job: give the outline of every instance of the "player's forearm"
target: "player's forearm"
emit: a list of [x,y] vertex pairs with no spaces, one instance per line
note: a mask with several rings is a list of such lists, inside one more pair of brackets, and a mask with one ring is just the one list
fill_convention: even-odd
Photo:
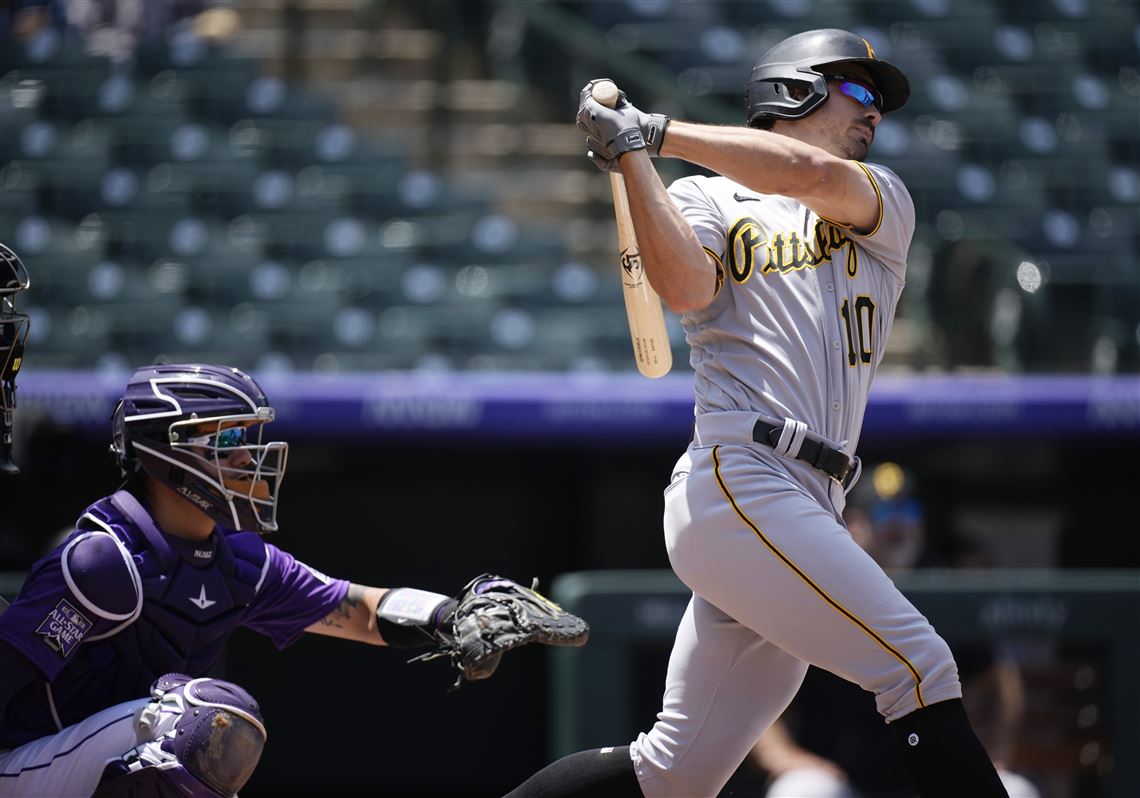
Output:
[[767,771],[778,774],[788,769],[784,764],[792,755],[800,750],[788,732],[781,719],[777,719],[772,725],[767,728],[754,745],[753,754],[758,764]]
[[802,747],[796,742],[780,718],[766,730],[757,741],[752,752],[755,762],[772,776],[776,777],[796,768],[808,768],[829,773],[836,778],[845,779],[845,774],[837,764]]
[[863,230],[872,226],[878,217],[878,198],[862,170],[855,162],[842,159],[816,146],[787,136],[743,127],[702,125],[675,121],[670,123],[661,150],[663,156],[679,158],[707,168],[759,193],[793,197],[825,217]]
[[671,200],[648,156],[642,151],[628,153],[622,157],[621,166],[626,183],[630,209],[645,272],[653,288],[671,310],[680,313],[704,307],[711,301],[715,293],[716,278],[715,271],[691,226]]
[[1024,685],[1019,666],[1013,661],[1005,660],[998,663],[995,669],[998,690],[996,728],[992,745],[991,756],[996,762],[1007,763],[1012,752],[1024,713]]
[[827,179],[827,167],[835,157],[816,147],[789,137],[738,126],[719,126],[690,123],[674,120],[669,124],[661,152],[662,156],[679,158],[705,167],[759,192],[798,197],[813,183]]
[[376,610],[380,600],[387,590],[355,584],[351,584],[346,595],[332,612],[306,629],[307,632],[342,638],[377,645],[385,645],[377,629]]

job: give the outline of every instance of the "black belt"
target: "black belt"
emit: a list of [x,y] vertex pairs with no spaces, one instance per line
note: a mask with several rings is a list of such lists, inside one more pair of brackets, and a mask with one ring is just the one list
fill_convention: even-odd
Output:
[[[847,488],[857,472],[857,461],[815,434],[808,431],[795,457],[824,472]],[[774,447],[778,446],[783,430],[783,425],[775,425],[759,419],[753,428],[752,437],[756,442]]]

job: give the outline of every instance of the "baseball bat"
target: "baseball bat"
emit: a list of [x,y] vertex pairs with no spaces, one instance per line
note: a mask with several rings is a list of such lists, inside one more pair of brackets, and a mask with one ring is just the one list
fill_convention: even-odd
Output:
[[[636,365],[641,374],[650,378],[658,378],[668,373],[672,365],[672,352],[665,325],[661,301],[645,275],[631,217],[623,176],[617,172],[609,172],[617,226],[623,295]],[[598,102],[608,107],[614,107],[618,99],[618,89],[612,81],[600,81],[591,88],[591,95]]]

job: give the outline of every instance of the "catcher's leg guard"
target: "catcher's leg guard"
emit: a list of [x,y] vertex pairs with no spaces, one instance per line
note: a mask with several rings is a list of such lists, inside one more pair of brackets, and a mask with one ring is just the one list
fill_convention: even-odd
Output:
[[230,798],[247,782],[258,762],[266,739],[265,727],[256,701],[242,688],[225,681],[206,678],[193,679],[181,674],[169,674],[157,680],[152,688],[153,700],[138,714],[137,725],[142,743],[106,768],[95,798],[132,798],[146,796],[181,798]]

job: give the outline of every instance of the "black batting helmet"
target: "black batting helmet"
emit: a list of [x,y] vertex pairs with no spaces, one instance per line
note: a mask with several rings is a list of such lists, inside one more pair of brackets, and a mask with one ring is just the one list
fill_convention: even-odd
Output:
[[[859,64],[867,70],[882,99],[881,112],[885,114],[902,107],[910,95],[909,81],[899,68],[877,58],[870,43],[855,34],[839,29],[819,29],[799,33],[781,41],[766,52],[755,65],[746,88],[746,120],[750,127],[760,120],[799,119],[813,112],[827,99],[828,91],[825,77],[828,67],[851,63]],[[788,91],[788,83],[797,83],[808,90],[807,96],[796,100]]]

